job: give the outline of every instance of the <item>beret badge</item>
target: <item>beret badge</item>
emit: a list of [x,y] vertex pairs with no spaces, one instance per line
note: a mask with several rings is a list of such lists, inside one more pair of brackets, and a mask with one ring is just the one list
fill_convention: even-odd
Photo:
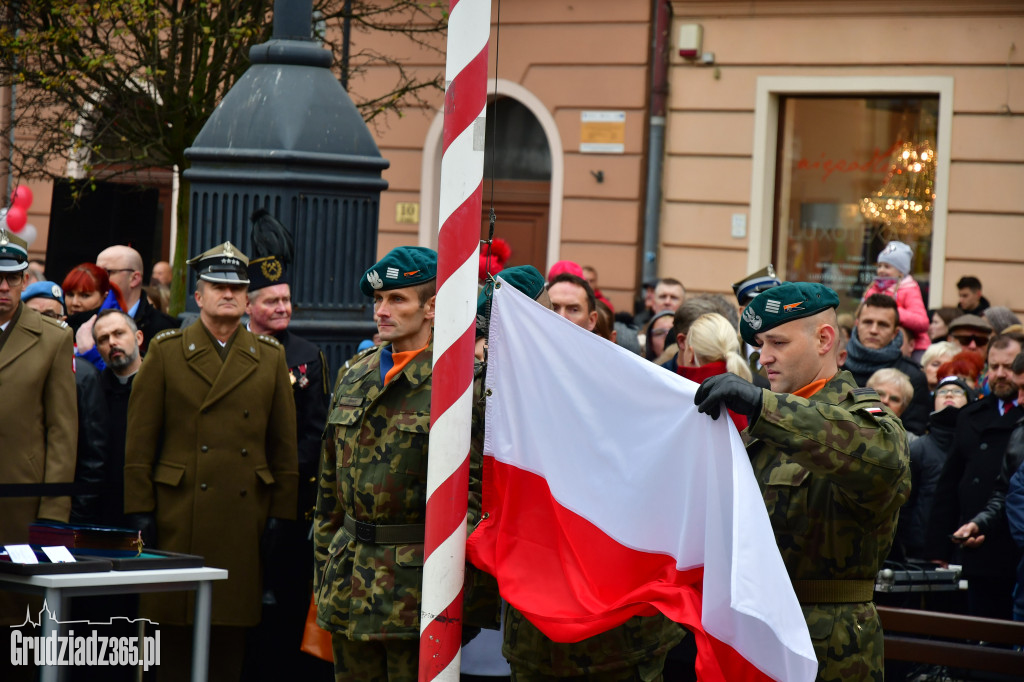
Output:
[[760,329],[762,325],[762,318],[756,314],[752,308],[749,307],[744,310],[743,319],[750,327],[752,329],[756,331]]

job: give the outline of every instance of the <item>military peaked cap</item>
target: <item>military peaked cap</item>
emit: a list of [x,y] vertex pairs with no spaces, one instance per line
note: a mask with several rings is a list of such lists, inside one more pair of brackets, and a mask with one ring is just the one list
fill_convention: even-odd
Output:
[[4,228],[0,228],[0,272],[16,272],[25,270],[28,266],[28,246],[27,242]]
[[434,280],[437,275],[437,253],[433,250],[425,247],[411,246],[396,247],[364,273],[359,282],[360,289],[366,296],[372,296],[374,292],[414,286]]
[[732,284],[732,288],[737,299],[740,305],[745,305],[752,299],[762,292],[773,287],[777,286],[782,283],[777,277],[774,268],[772,264],[768,264],[766,267],[745,277],[740,281]]
[[249,284],[249,280],[247,275],[248,257],[228,241],[186,261],[193,268],[198,272],[200,280],[216,283],[231,284]]
[[740,322],[740,332],[745,342],[753,346],[761,346],[755,340],[756,334],[765,332],[793,320],[805,318],[830,308],[838,308],[839,298],[835,291],[821,284],[804,282],[793,282],[781,284],[758,294],[744,310]]

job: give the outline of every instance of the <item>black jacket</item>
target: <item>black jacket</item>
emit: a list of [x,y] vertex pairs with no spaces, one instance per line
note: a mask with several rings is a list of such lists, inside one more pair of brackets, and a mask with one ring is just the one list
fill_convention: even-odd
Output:
[[311,511],[315,503],[317,478],[319,471],[321,439],[326,423],[330,397],[330,391],[326,359],[319,347],[303,338],[286,330],[274,335],[285,348],[287,365],[290,373],[296,410],[296,422],[298,434],[298,463],[299,471],[298,518],[301,522],[306,513]]
[[[999,415],[997,398],[990,395],[961,408],[957,421],[952,450],[936,486],[934,507],[926,541],[928,546],[944,553],[928,559],[949,559],[954,546],[947,537],[963,524],[971,520],[988,505],[1004,460],[1011,434],[1024,413],[1022,407],[1015,407],[1004,415]],[[965,576],[988,576],[1011,577],[1015,575],[1017,549],[1011,538],[1005,514],[1001,514],[988,523],[985,542],[977,548],[964,548],[962,560]]]
[[1024,463],[1024,417],[1018,420],[1016,428],[1011,432],[999,474],[994,484],[992,493],[985,507],[971,520],[978,525],[981,534],[987,534],[992,527],[998,524],[1000,518],[1005,519],[1005,499],[1010,479]]
[[140,346],[140,353],[145,355],[150,340],[159,332],[169,329],[176,329],[180,327],[180,320],[158,310],[148,300],[147,296],[143,293],[133,318],[139,330],[143,332],[143,340]]
[[99,507],[99,521],[106,525],[126,527],[127,521],[124,512],[124,481],[125,447],[128,404],[135,374],[123,385],[109,367],[100,374],[100,380],[109,413],[109,437],[110,445],[103,477],[103,498]]
[[[956,425],[960,408],[950,406],[929,416],[929,432],[910,443],[911,494],[901,511],[892,558],[909,558],[926,559],[945,550],[949,540],[943,538],[943,546],[938,548],[925,548],[925,538],[935,500],[936,487],[953,445]],[[903,557],[898,555],[901,549]]]
[[78,440],[75,483],[83,489],[83,493],[72,496],[71,523],[94,523],[99,521],[98,515],[101,502],[101,486],[109,448],[109,416],[100,381],[100,373],[89,362],[77,359],[75,377],[78,408]]

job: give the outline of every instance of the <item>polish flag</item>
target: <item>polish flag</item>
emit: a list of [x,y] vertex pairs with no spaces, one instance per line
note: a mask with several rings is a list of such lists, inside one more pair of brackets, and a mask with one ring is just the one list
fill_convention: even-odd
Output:
[[483,498],[484,519],[470,536],[466,551],[474,564],[496,576],[503,597],[552,640],[572,643],[616,627],[635,615],[654,615],[658,611],[687,627],[697,639],[699,680],[815,680],[818,666],[803,615],[775,542],[773,532],[744,447],[730,418],[713,419],[696,411],[693,400],[697,385],[577,326],[507,285],[495,289],[490,322]]

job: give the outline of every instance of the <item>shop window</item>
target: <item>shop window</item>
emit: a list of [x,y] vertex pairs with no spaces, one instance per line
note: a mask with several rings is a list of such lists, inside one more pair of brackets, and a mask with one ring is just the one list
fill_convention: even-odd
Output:
[[938,96],[782,96],[779,102],[778,152],[776,162],[772,259],[781,277],[790,281],[816,281],[836,289],[842,302],[839,312],[853,312],[864,291],[874,278],[877,255],[889,240],[899,239],[913,248],[912,274],[921,287],[924,300],[928,300],[934,212],[936,155],[949,153],[937,145]]

